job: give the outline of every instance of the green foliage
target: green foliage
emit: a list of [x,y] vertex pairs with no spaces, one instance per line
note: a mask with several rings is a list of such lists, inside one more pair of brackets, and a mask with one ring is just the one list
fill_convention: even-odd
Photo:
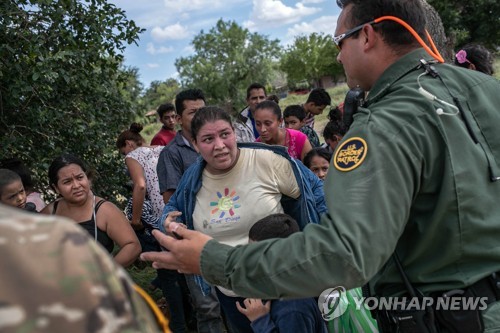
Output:
[[202,89],[209,100],[209,104],[218,104],[222,105],[237,104],[237,107],[243,106],[247,86],[253,82],[258,82],[265,85],[269,83],[271,71],[273,67],[273,60],[279,57],[279,40],[270,40],[265,36],[250,32],[233,21],[224,22],[221,18],[208,33],[202,31],[191,41],[196,53],[192,56],[178,58],[175,63],[178,72],[183,86]]
[[123,58],[121,54],[127,44],[135,43],[141,30],[133,21],[129,21],[122,10],[104,0],[79,1],[73,0],[43,1],[27,0],[5,0],[0,3],[0,93],[0,140],[2,147],[0,158],[15,156],[22,159],[34,172],[35,179],[41,183],[43,193],[48,191],[47,169],[53,158],[64,152],[71,152],[79,156],[98,172],[98,177],[94,187],[98,193],[106,197],[115,197],[124,181],[122,170],[123,162],[118,159],[114,143],[119,132],[135,115],[135,101],[142,88],[138,80],[136,69],[120,69]]
[[493,76],[500,80],[500,54],[497,53],[496,58],[495,56],[494,67],[494,74]]
[[306,80],[315,87],[319,86],[319,81],[322,76],[332,76],[334,81],[338,81],[339,78],[343,76],[343,69],[336,59],[338,51],[333,41],[333,36],[314,33],[308,36],[300,36],[296,37],[293,44],[286,49],[281,60],[281,69],[288,75],[288,84],[292,87],[300,81]]
[[500,2],[497,0],[482,0],[468,1],[446,0],[428,0],[428,3],[434,7],[441,17],[447,35],[455,40],[455,45],[459,46],[471,42],[479,43],[491,49],[496,49],[500,44],[500,31],[498,28],[500,25]]
[[156,270],[151,267],[149,263],[139,262],[141,261],[136,261],[136,263],[126,269],[128,273],[131,277],[133,281],[146,291],[147,291],[152,298],[157,301],[163,297],[163,295],[160,289],[151,290],[151,283],[155,278],[157,274]]
[[174,104],[175,95],[179,92],[180,89],[179,84],[176,80],[171,78],[164,82],[158,81],[153,81],[147,89],[142,97],[142,103],[145,110],[156,110],[159,105],[169,102]]

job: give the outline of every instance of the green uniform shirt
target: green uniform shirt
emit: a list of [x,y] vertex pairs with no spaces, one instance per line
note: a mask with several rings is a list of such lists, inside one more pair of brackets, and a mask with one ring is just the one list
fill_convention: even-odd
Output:
[[[423,50],[416,50],[404,56],[385,71],[371,90],[364,107],[360,108],[349,131],[337,148],[325,185],[325,192],[329,214],[323,217],[321,225],[308,225],[303,232],[285,239],[260,242],[243,247],[232,248],[210,241],[202,252],[201,267],[204,277],[210,282],[230,288],[241,296],[266,297],[317,296],[325,289],[341,285],[348,289],[360,286],[369,281],[378,296],[400,295],[405,289],[391,256],[396,249],[411,283],[425,293],[464,287],[500,269],[500,181],[492,182],[491,177],[500,177],[500,83],[492,77],[444,64],[434,65],[445,84],[430,75],[419,77],[420,85],[437,98],[453,105],[452,94],[459,100],[464,112],[457,115],[454,107],[426,98],[419,92],[417,79],[424,71],[419,65],[422,58],[431,59]],[[461,116],[467,117],[471,128],[469,132]],[[435,109],[442,109],[445,114],[439,116]]]

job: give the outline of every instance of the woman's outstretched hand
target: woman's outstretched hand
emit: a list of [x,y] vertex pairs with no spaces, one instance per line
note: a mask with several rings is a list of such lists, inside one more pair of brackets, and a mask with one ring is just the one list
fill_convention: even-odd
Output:
[[200,261],[201,253],[205,245],[212,237],[206,235],[200,232],[186,229],[184,225],[176,222],[168,222],[168,217],[165,224],[167,232],[176,237],[168,236],[157,230],[153,230],[153,235],[162,247],[168,250],[160,252],[146,252],[141,254],[141,260],[152,262],[152,267],[156,269],[172,269],[177,270],[181,273],[194,274],[201,274],[200,265]]

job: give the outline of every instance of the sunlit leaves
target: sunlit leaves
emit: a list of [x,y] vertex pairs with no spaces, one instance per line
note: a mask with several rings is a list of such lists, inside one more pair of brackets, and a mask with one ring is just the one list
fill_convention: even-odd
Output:
[[207,32],[202,31],[194,37],[192,44],[195,51],[194,55],[177,59],[175,63],[181,81],[184,86],[195,87],[204,90],[210,102],[222,105],[229,104],[238,108],[244,105],[246,87],[253,82],[258,82],[265,85],[269,83],[273,66],[279,57],[280,51],[278,40],[269,40],[266,36],[255,33],[250,33],[248,29],[243,28],[233,21],[224,21],[220,19],[215,26]]
[[128,44],[136,42],[141,29],[132,21],[128,20],[122,10],[104,0],[81,1],[71,0],[44,1],[6,0],[0,3],[0,91],[1,95],[0,114],[0,140],[2,147],[0,158],[16,156],[25,161],[33,170],[36,177],[43,185],[47,184],[47,167],[55,156],[63,151],[76,153],[99,171],[100,177],[94,184],[95,189],[103,195],[112,196],[123,184],[122,162],[118,158],[114,144],[117,135],[137,113],[137,97],[141,87],[137,79],[137,71],[121,68],[123,57],[121,53]]

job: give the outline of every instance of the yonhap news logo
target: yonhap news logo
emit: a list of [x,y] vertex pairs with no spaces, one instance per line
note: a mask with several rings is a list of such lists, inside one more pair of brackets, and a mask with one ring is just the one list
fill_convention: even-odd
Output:
[[483,311],[488,308],[488,297],[484,297],[464,296],[464,290],[452,290],[438,297],[431,297],[427,296],[419,297],[407,297],[403,296],[399,297],[364,297],[359,293],[354,293],[341,286],[327,289],[322,292],[318,299],[318,306],[323,318],[327,321],[332,320],[341,316],[345,313],[348,308],[350,303],[352,310],[366,310],[371,311],[375,310],[396,311],[422,311],[428,308],[432,308],[438,311],[473,311],[478,310]]
[[318,306],[320,310],[322,316],[324,320],[329,321],[339,317],[344,314],[347,309],[348,305],[348,301],[345,288],[341,286],[336,287],[327,289],[322,292],[318,299]]

